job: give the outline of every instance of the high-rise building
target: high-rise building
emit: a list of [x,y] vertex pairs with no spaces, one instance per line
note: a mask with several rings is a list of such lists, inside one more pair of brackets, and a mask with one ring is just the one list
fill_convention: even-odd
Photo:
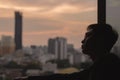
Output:
[[18,11],[16,11],[15,14],[15,40],[16,50],[21,49],[22,49],[22,13]]
[[15,50],[15,46],[14,39],[10,36],[2,36],[1,43],[1,54],[5,55],[6,54],[13,53]]
[[55,39],[49,39],[48,42],[48,53],[53,54],[55,54]]
[[49,39],[48,44],[48,52],[54,54],[56,59],[60,60],[67,59],[67,40],[66,39],[61,37],[58,37],[54,39]]

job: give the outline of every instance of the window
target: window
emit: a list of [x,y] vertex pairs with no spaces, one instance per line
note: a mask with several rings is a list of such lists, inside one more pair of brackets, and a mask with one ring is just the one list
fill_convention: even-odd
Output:
[[[120,15],[119,17],[120,11],[119,13],[120,5],[120,1],[116,0],[112,1],[114,0],[106,0],[107,2],[107,23],[112,25],[115,29],[115,31],[116,29],[120,36],[120,25],[119,20],[120,22]],[[120,53],[120,47],[119,49],[120,43],[120,39],[119,37],[118,41],[113,49],[114,52],[120,56],[119,51]]]
[[[87,65],[83,63],[87,60],[86,56],[83,55],[80,50],[81,44],[81,40],[83,39],[86,28],[89,24],[93,23],[97,23],[97,0],[23,0],[0,0],[0,31],[0,37],[1,35],[0,44],[0,59],[1,69],[0,71],[5,78],[13,78],[18,76],[29,75],[39,75],[55,73],[69,73],[80,70],[79,68],[80,63],[82,63],[82,68],[87,67],[88,64],[89,66],[89,62],[88,61]],[[15,48],[17,45],[19,49],[15,50]],[[19,27],[16,32],[15,27]],[[23,48],[19,47],[19,45],[23,45]],[[15,42],[15,40],[17,36],[17,42]],[[21,27],[22,27],[21,33],[20,31]],[[15,37],[15,34],[17,34],[16,37]],[[8,74],[5,73],[8,72]],[[2,69],[4,68],[5,70]]]

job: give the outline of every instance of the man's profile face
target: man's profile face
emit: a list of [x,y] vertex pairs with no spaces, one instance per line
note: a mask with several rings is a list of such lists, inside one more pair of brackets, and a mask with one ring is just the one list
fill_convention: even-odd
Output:
[[82,41],[82,52],[85,54],[90,55],[94,50],[94,46],[93,46],[95,41],[95,37],[93,35],[93,30],[91,28],[89,31],[88,29],[83,40]]

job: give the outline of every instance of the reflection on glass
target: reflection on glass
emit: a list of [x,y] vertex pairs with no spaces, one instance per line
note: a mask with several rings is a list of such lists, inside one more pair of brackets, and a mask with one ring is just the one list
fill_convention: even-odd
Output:
[[[119,23],[120,19],[120,10],[119,12],[120,6],[120,1],[116,0],[112,1],[114,0],[106,0],[107,2],[107,23],[112,25],[117,31],[120,35],[120,21]],[[119,51],[120,53],[120,39],[119,37],[118,41],[113,49],[114,53],[118,54],[120,57]]]

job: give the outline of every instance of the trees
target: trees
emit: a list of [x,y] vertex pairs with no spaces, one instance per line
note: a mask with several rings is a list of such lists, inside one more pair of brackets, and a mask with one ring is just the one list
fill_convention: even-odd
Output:
[[4,66],[4,67],[9,68],[22,68],[22,66],[17,64],[15,61],[11,61],[9,62],[5,65]]

